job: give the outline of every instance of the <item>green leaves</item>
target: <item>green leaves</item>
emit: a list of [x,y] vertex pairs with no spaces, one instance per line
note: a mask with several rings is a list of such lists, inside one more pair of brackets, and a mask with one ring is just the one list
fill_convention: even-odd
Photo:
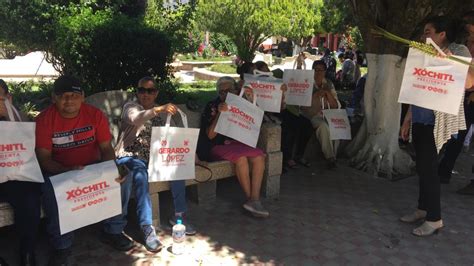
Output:
[[263,41],[270,36],[275,35],[283,36],[296,40],[313,35],[315,29],[320,27],[316,25],[320,20],[317,13],[320,6],[320,0],[256,0],[252,1],[246,0],[203,0],[199,2],[197,10],[197,21],[203,30],[225,34],[236,44],[239,56],[246,61],[252,60],[254,56],[254,52]]
[[324,6],[321,10],[321,27],[327,32],[341,33],[346,32],[348,28],[355,25],[355,22],[350,9],[349,1],[345,0],[324,0],[323,3]]
[[135,85],[140,78],[146,75],[154,76],[163,80],[168,77],[168,69],[166,65],[171,59],[171,52],[169,39],[158,29],[144,24],[142,15],[136,15],[137,11],[131,12],[137,5],[137,1],[129,0],[77,0],[73,1],[53,0],[36,1],[14,1],[0,5],[0,42],[14,45],[24,50],[39,50],[48,52],[48,59],[62,73],[72,74],[81,78],[88,93],[114,89],[126,89]]
[[188,52],[189,40],[189,33],[192,32],[196,35],[194,30],[195,26],[193,23],[194,12],[196,7],[196,0],[192,0],[185,4],[177,3],[172,7],[163,6],[163,0],[148,0],[144,20],[147,25],[161,31],[165,32],[168,36],[173,44],[173,51]]

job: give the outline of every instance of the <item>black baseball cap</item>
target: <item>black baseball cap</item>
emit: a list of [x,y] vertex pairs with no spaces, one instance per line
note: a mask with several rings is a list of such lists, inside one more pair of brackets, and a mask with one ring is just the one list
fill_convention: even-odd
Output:
[[54,81],[53,88],[54,94],[59,95],[60,95],[66,92],[72,92],[80,94],[84,93],[83,92],[80,82],[77,78],[67,75],[63,75],[65,76],[61,76]]

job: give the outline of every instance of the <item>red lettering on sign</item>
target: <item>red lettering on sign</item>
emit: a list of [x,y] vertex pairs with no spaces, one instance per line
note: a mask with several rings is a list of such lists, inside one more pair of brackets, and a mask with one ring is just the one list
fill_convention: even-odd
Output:
[[238,108],[234,106],[231,106],[230,112],[237,114],[246,120],[254,124],[255,124],[254,119],[253,117],[247,114]]
[[184,157],[184,155],[173,155],[167,154],[166,156],[164,155],[160,156],[162,157],[162,162],[168,162],[166,163],[177,162],[185,162]]
[[102,190],[109,187],[109,186],[106,181],[102,181],[102,182],[95,184],[83,187],[83,188],[78,187],[75,189],[68,191],[66,191],[67,195],[67,200],[73,199],[77,197],[82,197],[87,196],[92,193],[94,193],[97,191]]
[[414,72],[412,74],[416,76],[428,77],[441,80],[448,81],[456,81],[452,78],[454,77],[450,74],[440,72],[430,71],[423,68],[414,68]]
[[23,143],[14,143],[12,144],[0,144],[0,152],[4,152],[19,151],[25,151],[26,149],[23,145]]
[[186,147],[187,148],[176,147],[178,148],[160,148],[158,151],[159,154],[186,154],[190,152],[190,149]]
[[250,84],[252,87],[253,88],[269,90],[274,90],[276,89],[274,85],[272,84],[267,84],[254,82],[250,82]]

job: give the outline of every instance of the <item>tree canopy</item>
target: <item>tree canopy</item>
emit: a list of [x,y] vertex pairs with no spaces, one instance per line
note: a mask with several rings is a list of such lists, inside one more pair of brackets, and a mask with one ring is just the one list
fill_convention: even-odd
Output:
[[237,51],[240,58],[246,61],[252,61],[255,51],[262,42],[269,37],[274,35],[278,35],[290,38],[295,40],[314,35],[315,29],[319,29],[320,18],[317,14],[321,1],[317,0],[278,0],[274,1],[266,0],[203,0],[198,2],[197,13],[197,21],[204,29],[213,32],[218,32],[226,35],[234,42],[237,47]]
[[138,79],[146,75],[154,76],[163,80],[167,78],[168,74],[166,63],[171,61],[171,52],[169,38],[160,30],[145,23],[143,18],[145,7],[138,1],[127,0],[111,1],[104,0],[88,1],[66,1],[51,0],[47,1],[11,1],[0,5],[0,41],[12,44],[22,49],[45,51],[48,56],[47,60],[53,63],[56,69],[62,73],[73,74],[84,80],[84,86],[90,93],[98,91],[114,89],[125,89],[135,85]]
[[355,26],[355,23],[350,4],[350,1],[344,0],[323,0],[323,8],[321,8],[321,27],[327,32],[339,33],[343,33],[347,31],[349,27]]

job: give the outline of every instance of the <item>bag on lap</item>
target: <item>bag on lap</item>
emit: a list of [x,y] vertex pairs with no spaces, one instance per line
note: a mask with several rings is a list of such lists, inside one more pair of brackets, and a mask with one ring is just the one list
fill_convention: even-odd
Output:
[[[112,160],[87,166],[83,169],[70,171],[50,177],[54,191],[58,207],[60,229],[61,235],[117,215],[122,212],[121,195],[121,191],[120,184],[114,180],[119,176],[115,162]],[[131,178],[130,176],[125,178]]]

